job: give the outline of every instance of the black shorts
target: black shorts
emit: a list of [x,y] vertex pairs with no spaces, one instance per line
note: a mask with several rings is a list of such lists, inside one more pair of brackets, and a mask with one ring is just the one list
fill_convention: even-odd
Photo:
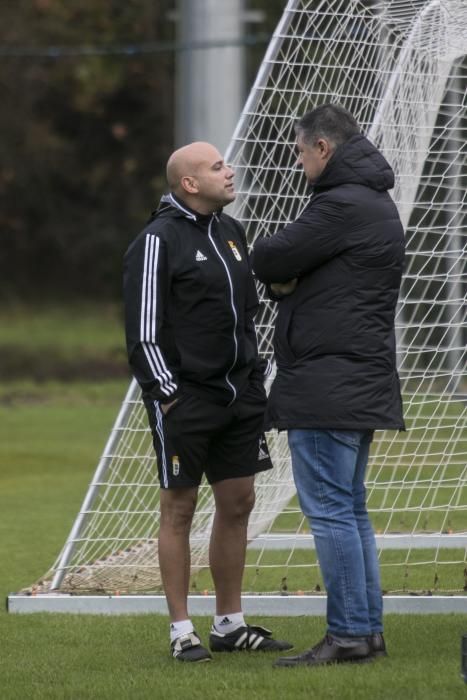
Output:
[[204,473],[210,484],[227,479],[249,476],[272,467],[264,432],[264,414],[266,403],[266,395],[262,387],[252,384],[233,405],[224,407],[190,394],[182,394],[165,416],[158,402],[145,401],[153,437],[153,442],[157,457],[159,477],[161,488],[193,487],[200,485]]

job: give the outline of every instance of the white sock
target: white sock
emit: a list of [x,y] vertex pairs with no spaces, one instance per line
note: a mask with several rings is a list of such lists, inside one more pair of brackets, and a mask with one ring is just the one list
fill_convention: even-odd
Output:
[[170,625],[170,641],[172,642],[179,637],[183,635],[188,634],[194,631],[193,625],[190,619],[180,621],[172,622]]
[[246,625],[244,618],[243,612],[239,612],[235,613],[231,613],[222,615],[215,615],[214,620],[214,626],[217,631],[224,634],[228,634],[236,630],[241,627]]

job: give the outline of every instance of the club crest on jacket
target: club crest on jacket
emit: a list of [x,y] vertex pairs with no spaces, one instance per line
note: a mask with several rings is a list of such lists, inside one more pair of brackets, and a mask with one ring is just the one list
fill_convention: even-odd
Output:
[[233,254],[237,261],[241,261],[242,259],[238,249],[233,241],[229,240],[228,239],[228,243],[231,249]]

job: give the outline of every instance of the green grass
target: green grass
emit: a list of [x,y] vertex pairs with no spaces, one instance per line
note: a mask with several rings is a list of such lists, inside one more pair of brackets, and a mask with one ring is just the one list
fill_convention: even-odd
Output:
[[[384,591],[393,594],[408,594],[424,592],[438,593],[455,592],[460,595],[466,582],[464,557],[466,551],[459,549],[442,550],[438,552],[433,549],[414,549],[409,552],[405,550],[383,550],[380,555],[382,587]],[[286,592],[290,595],[305,593],[325,592],[315,551],[295,549],[292,555],[287,550],[266,550],[260,554],[254,550],[248,552],[243,587],[245,591],[262,593],[279,594]],[[191,587],[193,592],[213,591],[213,584],[208,570],[204,570],[192,576]]]
[[27,348],[33,345],[37,355],[43,348],[49,352],[54,349],[65,351],[74,356],[83,348],[92,350],[95,356],[115,348],[124,348],[123,313],[120,304],[84,304],[47,306],[39,305],[34,307],[17,305],[4,308],[0,311],[0,347],[13,346]]
[[49,568],[59,553],[84,496],[89,480],[96,465],[126,388],[121,382],[107,382],[101,385],[83,385],[78,389],[73,385],[44,385],[22,384],[14,390],[10,386],[0,389],[0,454],[1,476],[0,503],[0,561],[15,561],[14,575],[10,567],[2,568],[3,582],[11,592],[31,583]]
[[[28,506],[18,501],[16,482],[18,472],[23,475],[27,504],[37,499],[39,479],[49,494],[55,480],[60,486],[61,497],[56,511],[68,524],[57,539],[57,528],[50,525],[48,511],[35,523],[31,533],[26,533],[29,538],[37,538],[37,544],[54,543],[55,549],[39,571],[21,583],[20,589],[30,585],[49,570],[63,543],[85,493],[89,478],[98,460],[126,387],[121,382],[108,382],[101,384],[63,385],[58,383],[7,385],[0,389],[0,438],[6,437],[0,444],[0,457],[5,463],[3,491],[11,503],[15,503],[15,513]],[[462,592],[465,585],[465,552],[458,550],[385,551],[381,553],[382,588],[389,592]],[[244,587],[244,591],[281,592],[286,587],[289,593],[324,590],[314,551],[296,549],[293,553],[282,551],[249,552]],[[282,529],[288,517],[287,530],[293,532],[300,523],[304,532],[309,532],[295,504],[296,512],[278,517],[276,528]],[[193,574],[191,585],[193,592],[213,589],[208,570]],[[109,528],[118,516],[112,514],[102,518],[102,526]],[[122,494],[118,505],[123,512],[129,494]],[[24,425],[28,425],[28,441],[23,439]],[[50,437],[47,432],[53,427],[56,432]],[[152,499],[154,489],[148,485]],[[127,525],[131,520],[126,516]]]
[[[186,697],[203,700],[238,694],[255,699],[278,698],[380,699],[410,696],[415,699],[462,698],[467,691],[460,677],[460,640],[467,627],[464,615],[386,616],[386,635],[391,657],[371,665],[315,669],[272,669],[273,655],[217,655],[213,663],[195,667],[178,664],[169,658],[167,619],[156,615],[115,617],[48,615],[9,615],[2,611],[0,615],[0,697],[4,700],[81,700],[177,698]],[[0,591],[4,596],[35,580],[48,569],[61,548],[79,506],[125,388],[121,382],[100,385],[19,387],[17,392],[0,392],[0,528]],[[293,641],[299,651],[318,641],[324,630],[324,619],[312,617],[274,618],[258,620],[274,629],[276,635]],[[197,628],[206,640],[210,619],[195,619]]]
[[18,306],[3,308],[0,312],[0,346],[2,357],[0,368],[0,381],[7,383],[31,379],[41,382],[53,379],[69,382],[86,379],[97,380],[129,376],[125,347],[122,308],[116,304],[90,305],[77,304],[73,306],[22,307]]
[[[386,616],[386,634],[390,657],[372,665],[312,669],[273,669],[271,655],[217,655],[213,663],[192,667],[173,662],[168,653],[168,625],[166,617],[154,615],[112,617],[34,614],[12,615],[0,611],[0,700],[142,700],[191,698],[202,700],[236,697],[261,699],[380,700],[409,697],[418,700],[465,698],[466,688],[460,677],[460,639],[467,630],[465,615],[404,616]],[[0,593],[4,597],[35,581],[51,567],[62,546],[80,505],[128,383],[124,380],[82,383],[76,375],[75,382],[32,382],[33,371],[25,370],[22,381],[8,379],[0,388]],[[105,357],[121,341],[117,315],[108,324],[101,309],[58,311],[34,313],[34,343],[39,352],[72,359],[88,347],[90,358]],[[323,618],[305,617],[293,618],[263,618],[257,620],[272,628],[277,636],[293,641],[298,652],[319,640],[325,627]],[[4,315],[0,319],[0,348],[31,345],[32,316]],[[194,618],[198,630],[206,640],[211,620],[207,618]],[[299,583],[301,588],[320,580],[315,566],[316,579],[308,573]]]
[[[427,534],[441,531],[446,534],[467,531],[467,486],[465,482],[465,456],[467,452],[467,433],[465,429],[467,414],[466,402],[463,397],[448,402],[441,397],[427,393],[417,397],[417,403],[410,403],[409,398],[405,399],[407,432],[377,432],[372,447],[367,477],[368,493],[368,505],[376,532],[409,533]],[[275,529],[291,532],[301,531],[308,532],[308,525],[300,513],[296,496],[275,522]]]
[[[465,620],[460,615],[413,617],[387,616],[386,633],[390,654],[388,658],[370,665],[309,669],[272,669],[273,655],[235,654],[219,655],[209,664],[184,666],[170,659],[168,653],[168,633],[166,620],[158,616],[104,618],[37,614],[30,616],[0,616],[3,646],[0,664],[1,700],[59,700],[150,699],[178,700],[185,697],[200,700],[238,697],[256,700],[318,698],[325,700],[392,700],[405,697],[417,700],[465,698],[466,688],[460,677],[460,639],[466,628]],[[318,640],[324,629],[322,618],[295,618],[261,618],[263,623],[273,628],[279,637],[291,639],[300,651]],[[197,618],[194,622],[203,639],[207,638],[210,620]]]

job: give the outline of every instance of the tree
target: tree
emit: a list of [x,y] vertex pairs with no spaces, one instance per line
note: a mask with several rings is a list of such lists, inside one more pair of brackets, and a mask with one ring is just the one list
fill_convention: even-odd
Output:
[[[165,164],[173,145],[174,107],[173,89],[175,24],[167,14],[176,7],[173,0],[35,0],[19,0],[2,7],[0,83],[1,102],[0,125],[2,136],[0,167],[0,230],[2,238],[0,265],[2,298],[78,298],[95,297],[120,298],[122,255],[129,242],[141,228],[165,187]],[[284,3],[256,0],[250,3],[253,8],[264,8],[265,23],[271,30]],[[250,53],[251,78],[265,50],[264,42]]]

